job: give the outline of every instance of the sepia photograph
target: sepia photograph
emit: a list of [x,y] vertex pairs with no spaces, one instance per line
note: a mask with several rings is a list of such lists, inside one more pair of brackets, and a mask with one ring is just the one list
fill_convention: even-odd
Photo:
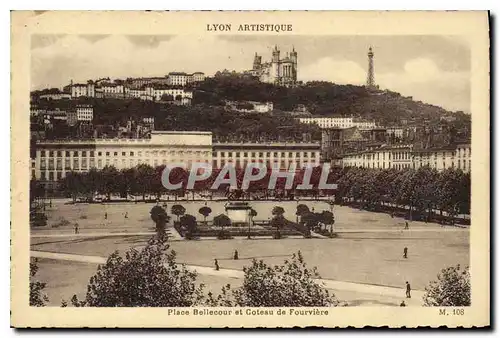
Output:
[[[488,16],[486,12],[359,13],[339,12],[306,13],[248,12],[201,13],[77,12],[12,12],[13,30],[17,29],[11,52],[23,54],[13,65],[13,135],[13,171],[12,272],[12,326],[57,327],[212,327],[363,326],[360,316],[374,316],[365,325],[398,327],[423,325],[480,326],[489,325],[489,101]],[[384,24],[385,20],[401,22],[404,16],[409,28],[391,32]],[[156,319],[144,320],[130,312],[151,310]],[[130,26],[110,30],[104,23],[115,24],[131,17]],[[305,24],[317,19],[317,33]],[[128,317],[115,321],[119,311],[127,311]],[[427,30],[411,22],[429,22]],[[87,27],[94,17],[97,29]],[[147,22],[155,22],[148,33]]]

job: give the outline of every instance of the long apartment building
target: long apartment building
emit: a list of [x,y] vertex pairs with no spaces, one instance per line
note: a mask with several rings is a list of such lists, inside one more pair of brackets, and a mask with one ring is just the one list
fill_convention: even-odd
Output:
[[388,147],[382,147],[344,155],[342,159],[342,166],[347,167],[352,166],[356,167],[388,169],[389,168],[401,169],[410,168],[417,169],[421,167],[428,166],[440,171],[450,168],[455,168],[460,169],[465,172],[470,172],[471,168],[471,150],[470,143],[462,143],[454,145],[440,148],[418,149],[414,149],[412,145],[404,145]]
[[156,166],[174,163],[184,163],[188,168],[195,162],[211,163],[214,168],[220,168],[227,163],[232,163],[237,167],[244,167],[247,163],[260,162],[269,165],[277,165],[283,169],[289,168],[292,162],[301,167],[310,164],[319,165],[320,155],[320,144],[308,143],[270,143],[266,144],[252,143],[212,143],[212,132],[182,131],[151,131],[151,139],[100,139],[69,141],[44,141],[36,143],[35,158],[32,164],[32,177],[39,180],[55,182],[64,177],[70,171],[85,172],[92,168],[101,169],[107,166],[113,166],[119,169],[131,168],[141,164]]
[[317,124],[320,128],[324,129],[333,128],[340,128],[345,129],[349,128],[356,127],[360,129],[373,129],[377,128],[376,122],[370,121],[365,121],[353,118],[354,117],[329,117],[318,116],[314,117],[302,117],[298,118],[300,123],[311,124]]
[[296,169],[305,167],[309,165],[316,166],[320,164],[320,143],[279,143],[214,143],[212,157],[213,167],[220,168],[226,164],[230,163],[237,168],[242,168],[251,163],[260,163],[265,165],[269,168],[279,167],[282,170],[288,170],[293,163]]

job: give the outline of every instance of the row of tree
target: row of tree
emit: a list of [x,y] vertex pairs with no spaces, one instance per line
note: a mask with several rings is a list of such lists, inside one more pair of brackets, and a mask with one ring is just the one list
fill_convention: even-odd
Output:
[[384,209],[395,210],[402,207],[408,211],[410,218],[419,216],[423,217],[430,216],[434,210],[444,211],[449,215],[454,216],[458,214],[470,214],[471,187],[470,174],[452,168],[440,171],[427,167],[422,167],[416,170],[412,169],[399,170],[391,169],[384,169],[348,168],[340,173],[336,180],[338,187],[336,198],[338,202],[358,202],[363,209]]

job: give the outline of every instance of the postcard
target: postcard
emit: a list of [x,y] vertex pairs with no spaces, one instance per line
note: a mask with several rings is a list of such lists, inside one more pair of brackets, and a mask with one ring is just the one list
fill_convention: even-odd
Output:
[[11,199],[11,323],[13,327],[231,328],[340,327],[484,327],[490,325],[489,18],[488,12],[348,12],[266,12],[12,11]]

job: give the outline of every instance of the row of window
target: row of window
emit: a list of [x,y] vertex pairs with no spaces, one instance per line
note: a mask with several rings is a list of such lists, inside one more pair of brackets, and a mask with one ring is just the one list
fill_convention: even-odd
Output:
[[[302,153],[304,158],[307,158],[310,154],[307,152],[227,152],[227,157],[233,157],[241,157],[242,154],[244,158],[250,157],[248,156],[255,158],[258,153],[258,157],[263,158],[264,156],[270,158],[272,153],[274,158],[281,156],[282,158],[286,157],[287,153],[289,158],[293,157],[295,153],[295,157],[300,157],[301,153]],[[223,151],[219,152],[213,152],[212,155],[214,157],[226,157],[226,152]],[[311,157],[315,158],[319,155],[315,152],[311,152]]]
[[[255,158],[258,153],[258,157],[271,157],[271,153],[275,158],[279,156],[286,158],[287,152],[227,152],[213,152],[212,157],[227,157],[234,157],[242,157],[246,158],[250,156]],[[194,154],[198,156],[204,155],[208,155],[209,151],[174,151],[145,151],[144,154],[146,157],[153,156],[163,156],[167,155],[173,156],[177,155],[181,156]],[[65,157],[79,157],[79,151],[49,151],[41,150],[41,157],[62,157],[64,152]],[[126,151],[118,152],[103,152],[99,151],[96,156],[120,156],[129,156],[133,157],[137,153],[137,157],[142,157],[143,153],[142,151],[134,152],[135,151],[124,152]],[[288,157],[290,158],[294,156],[299,158],[302,153],[304,158],[309,158],[309,152],[288,152]],[[81,151],[81,157],[91,157],[95,157],[95,151]],[[311,152],[311,157],[314,158],[318,157],[318,152]]]
[[[207,151],[145,151],[144,154],[146,157],[153,156],[164,156],[168,154],[172,156],[179,155],[186,155],[195,154],[199,156],[202,155],[207,155],[210,153]],[[47,151],[41,150],[41,157],[62,157],[64,152],[65,157],[70,157],[71,155],[74,157],[79,157],[79,151]],[[126,151],[118,152],[104,152],[98,151],[96,156],[119,156],[120,153],[122,157],[123,156],[135,156],[136,153],[138,157],[144,156],[142,151],[135,152],[133,151],[125,152]],[[81,151],[81,157],[87,157],[87,153],[89,157],[95,157],[95,151]]]
[[[379,162],[373,162],[366,165],[360,162],[356,162],[352,163],[346,162],[346,166],[355,165],[353,166],[372,168],[381,168],[385,169],[386,167],[385,161],[384,163],[383,161],[381,166]],[[409,164],[393,163],[392,168],[401,169],[413,167],[413,168],[418,167],[429,165],[429,163],[415,163]],[[466,169],[471,167],[471,163],[470,159],[468,162],[468,167],[467,164],[467,160],[457,161],[457,169]],[[438,162],[433,162],[432,168],[438,168]],[[442,162],[441,168],[447,168],[446,162]],[[455,162],[451,162],[451,168],[455,168]],[[387,166],[387,169],[391,167],[390,162]]]

